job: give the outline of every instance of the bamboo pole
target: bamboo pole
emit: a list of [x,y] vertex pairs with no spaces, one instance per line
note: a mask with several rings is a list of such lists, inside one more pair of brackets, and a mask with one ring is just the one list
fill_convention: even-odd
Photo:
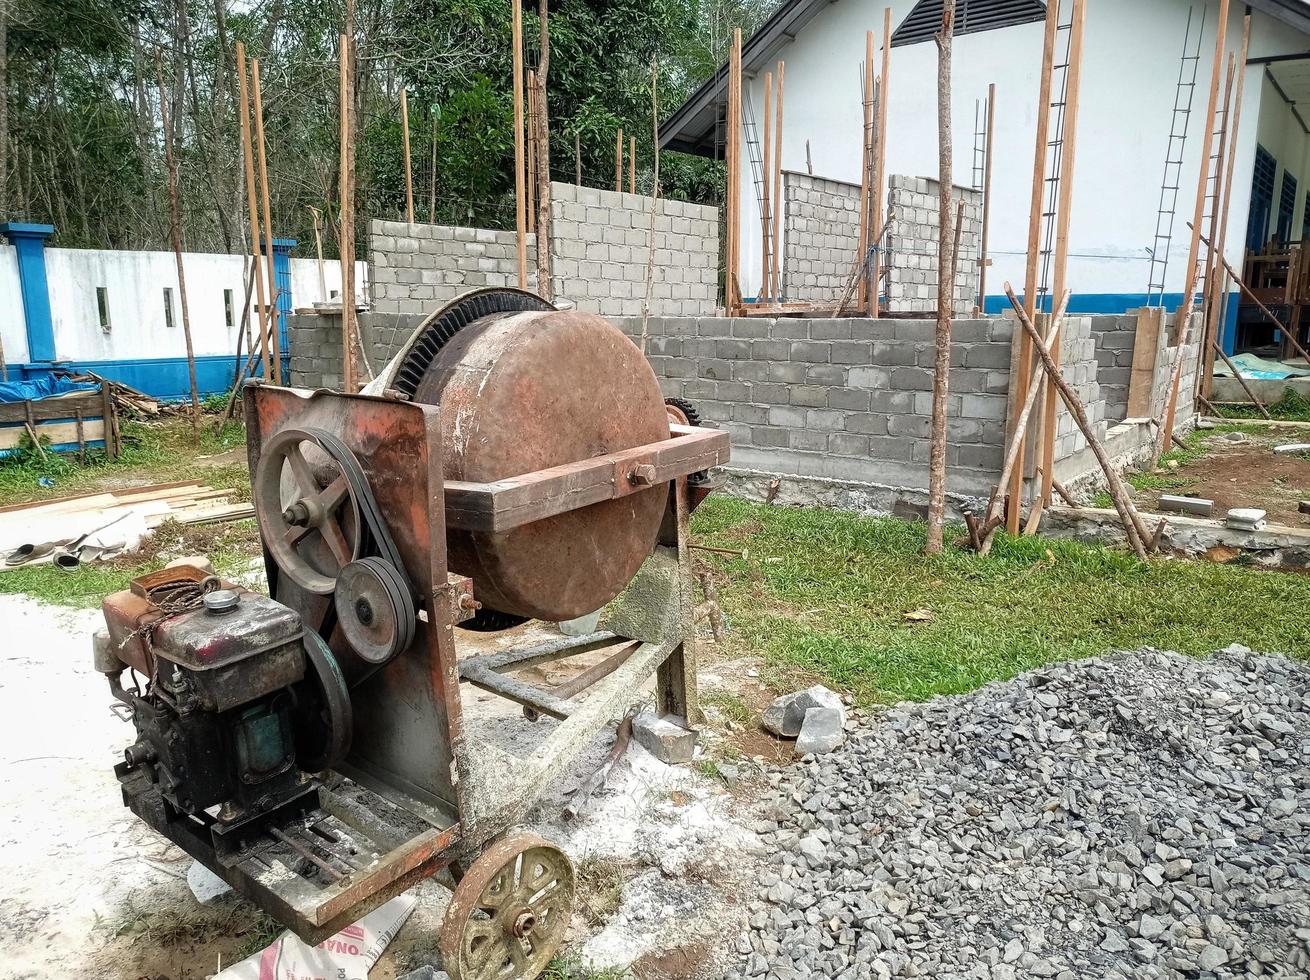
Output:
[[[861,80],[862,126],[861,130],[860,205],[856,266],[863,270],[869,247],[870,201],[871,192],[869,160],[871,149],[873,82],[873,72],[872,63],[874,44],[872,31],[866,31],[866,51]],[[857,299],[859,307],[864,308],[867,303],[867,277],[862,273],[857,286]]]
[[[1036,128],[1024,286],[1024,308],[1030,320],[1035,316],[1038,272],[1049,130],[1050,98],[1054,52],[1060,9],[1059,0],[1048,0],[1046,13],[1042,60],[1036,115]],[[1007,530],[1013,535],[1018,535],[1022,505],[1025,447],[1021,445],[1010,484],[1006,520]],[[1017,382],[1015,392],[1016,404],[1022,403],[1027,394],[1025,389],[1032,367],[1033,352],[1031,343],[1026,333],[1020,337]]]
[[[184,268],[181,231],[182,216],[177,177],[177,166],[173,149],[173,135],[168,104],[169,100],[163,79],[162,60],[157,50],[155,58],[169,197],[171,236],[177,272],[179,297],[188,371],[192,417],[193,440],[198,446],[200,437],[200,410],[193,343],[191,334]],[[111,425],[111,419],[105,419],[106,426]],[[106,433],[106,445],[111,441]],[[39,449],[39,441],[34,440]]]
[[267,173],[266,146],[262,108],[262,91],[258,58],[251,61],[251,75],[256,143],[256,157],[258,165],[260,190],[263,214],[264,250],[269,299],[268,332],[273,382],[279,385],[283,384],[281,356],[280,320],[277,307],[279,290],[276,285],[274,247],[274,240],[272,232],[269,183]]
[[764,72],[764,91],[762,153],[760,212],[761,222],[761,281],[756,293],[757,303],[771,298],[769,290],[771,267],[771,196],[772,148],[773,84],[773,74],[769,71]]
[[978,314],[982,314],[985,308],[986,282],[986,271],[989,264],[988,251],[991,198],[993,133],[995,110],[995,83],[990,83],[988,89],[986,123],[982,220],[980,237]]
[[[892,32],[892,10],[887,6],[884,11],[881,74],[878,96],[877,130],[875,136],[875,149],[870,191],[872,202],[871,227],[875,229],[884,227],[883,210],[886,199],[886,140],[889,99],[890,51]],[[873,294],[868,305],[869,315],[876,320],[879,315],[879,297],[881,290],[882,267],[881,238],[873,243],[875,247],[870,276]]]
[[1032,341],[1033,347],[1049,380],[1059,393],[1082,432],[1106,476],[1110,494],[1121,519],[1130,545],[1139,558],[1146,559],[1146,544],[1151,538],[1135,509],[1120,477],[1108,457],[1077,395],[1063,379],[1026,311],[1009,284],[1005,283],[1005,290],[1022,328]]
[[951,123],[951,87],[955,0],[944,0],[941,27],[936,36],[938,55],[937,88],[937,111],[939,166],[938,296],[934,342],[934,356],[930,437],[928,510],[925,554],[942,552],[945,514],[946,452],[947,433],[946,418],[950,363],[954,286],[955,255],[952,228],[953,153]]
[[[1062,295],[1066,287],[1069,245],[1069,230],[1074,186],[1085,13],[1085,0],[1073,0],[1071,15],[1068,60],[1065,79],[1063,145],[1061,153],[1052,278],[1054,296]],[[1043,472],[1040,496],[1034,498],[1025,532],[1034,534],[1040,522],[1043,507],[1050,505],[1054,467],[1056,420],[1059,397],[1053,385],[1046,384],[1042,429],[1042,452],[1040,466]],[[1060,361],[1060,349],[1057,345],[1049,355],[1058,369]]]
[[307,205],[307,209],[311,213],[315,240],[316,262],[317,276],[320,290],[319,297],[321,302],[325,302],[329,299],[326,284],[325,268],[323,256],[321,230],[322,232],[322,214],[319,208]]
[[772,206],[774,211],[771,280],[771,295],[780,302],[782,296],[780,276],[782,226],[785,220],[785,206],[782,196],[782,170],[784,62],[779,60],[776,67],[777,86],[776,115],[774,130],[774,162]]
[[622,189],[623,163],[624,142],[623,141],[623,130],[619,128],[616,135],[615,178],[614,190],[618,194]]
[[520,289],[528,289],[527,255],[526,242],[524,121],[523,84],[522,0],[511,0],[512,25],[513,107],[515,178],[516,237],[518,279]]
[[413,224],[415,220],[414,205],[414,194],[412,170],[408,107],[407,106],[407,93],[405,88],[402,84],[399,95],[402,129],[403,151],[406,186],[406,206],[407,222]]
[[247,82],[245,48],[244,43],[237,41],[236,46],[240,111],[240,127],[245,170],[245,180],[252,253],[256,271],[255,278],[256,299],[259,312],[259,350],[265,380],[272,378],[267,335],[265,325],[268,314],[263,280],[259,222],[254,157],[250,124],[249,91]]
[[341,294],[342,344],[343,358],[343,391],[353,395],[357,390],[354,354],[354,323],[355,313],[353,273],[354,218],[353,201],[353,171],[350,150],[351,128],[351,94],[352,90],[350,36],[342,32],[340,40],[339,116],[340,120],[339,217],[338,237],[342,285]]
[[[1245,17],[1237,74],[1236,87],[1231,111],[1232,115],[1231,124],[1228,134],[1229,145],[1234,149],[1227,155],[1219,234],[1214,244],[1214,251],[1220,256],[1225,255],[1230,200],[1235,166],[1237,139],[1239,129],[1250,36],[1251,18],[1249,12]],[[1213,351],[1217,345],[1222,350],[1222,331],[1226,323],[1228,288],[1228,277],[1226,271],[1221,275],[1216,276],[1218,298],[1212,308],[1219,313],[1212,329],[1207,320],[1207,335],[1212,343],[1206,348],[1207,360],[1198,380],[1198,393],[1209,398],[1212,386],[1214,362]]]
[[1163,423],[1157,433],[1153,464],[1169,444],[1172,437],[1184,358],[1182,353],[1191,337],[1191,325],[1198,271],[1200,239],[1208,181],[1214,125],[1225,48],[1229,0],[1219,0],[1219,17],[1217,25],[1210,88],[1206,112],[1188,258],[1186,268],[1183,301],[1176,314],[1176,326],[1179,354],[1176,359]]

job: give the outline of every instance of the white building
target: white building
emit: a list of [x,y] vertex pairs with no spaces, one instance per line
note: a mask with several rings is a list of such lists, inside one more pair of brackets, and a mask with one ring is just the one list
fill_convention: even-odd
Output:
[[[1200,54],[1165,284],[1165,304],[1180,302],[1200,155],[1219,6],[1215,0],[1087,0],[1079,124],[1071,214],[1068,283],[1074,294],[1071,311],[1117,312],[1145,304],[1165,160],[1189,15],[1194,49],[1201,24]],[[1310,4],[1302,0],[1253,0],[1229,4],[1227,50],[1240,56],[1243,16],[1249,9],[1252,23],[1226,243],[1227,258],[1240,271],[1248,243],[1258,249],[1281,229],[1281,240],[1298,240],[1309,227],[1310,119],[1310,83]],[[987,310],[1000,309],[1006,280],[1022,291],[1028,230],[1045,6],[1040,0],[958,0],[953,61],[954,182],[971,185],[976,106],[995,82],[996,92]],[[788,0],[743,47],[744,84],[758,134],[763,129],[763,74],[785,61],[785,117],[781,158],[782,169],[806,174],[807,140],[814,176],[859,184],[862,117],[860,82],[867,30],[876,32],[875,71],[880,67],[884,4],[839,0]],[[890,0],[893,31],[887,101],[886,173],[935,178],[938,172],[936,48],[930,31],[940,23],[942,0]],[[720,155],[727,72],[724,67],[668,119],[661,136],[664,147],[707,156]],[[738,195],[742,205],[740,285],[746,299],[757,293],[761,278],[759,206],[750,166],[744,165]],[[1231,345],[1236,302],[1231,303],[1227,344]]]

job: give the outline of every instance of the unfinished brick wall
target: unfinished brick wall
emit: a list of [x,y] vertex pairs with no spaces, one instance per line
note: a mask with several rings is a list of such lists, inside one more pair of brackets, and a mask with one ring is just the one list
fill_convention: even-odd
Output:
[[[937,310],[939,226],[939,182],[927,178],[890,175],[887,207],[894,214],[888,232],[886,263],[888,270],[886,287],[887,307],[892,315],[901,312],[931,312]],[[981,234],[981,193],[973,189],[954,187],[955,203],[964,202],[955,277],[954,313],[962,316],[971,313],[977,300],[979,273],[978,260]]]
[[826,303],[839,301],[849,279],[858,253],[860,185],[784,171],[784,219],[781,267],[784,298],[790,302]]
[[[1077,394],[1096,433],[1098,439],[1103,441],[1107,430],[1106,412],[1107,406],[1099,380],[1099,366],[1096,354],[1097,340],[1093,333],[1093,321],[1098,318],[1087,316],[1066,316],[1061,332],[1061,374]],[[1087,446],[1087,441],[1072,414],[1061,399],[1057,406],[1054,460],[1068,458]]]
[[[579,309],[613,316],[640,315],[644,301],[650,249],[652,199],[648,196],[552,182],[553,268],[556,296],[571,302]],[[654,207],[654,263],[650,309],[655,316],[697,315],[714,311],[718,294],[718,209],[661,197]]]
[[[734,468],[906,487],[927,487],[934,325],[929,320],[777,319],[704,317],[651,319],[648,355],[666,393],[690,399],[706,417],[732,433]],[[983,495],[998,478],[1003,456],[1013,325],[1005,320],[956,320],[950,394],[948,398],[948,480],[954,493]],[[640,335],[640,320],[619,321],[630,336]]]
[[[651,205],[650,197],[552,182],[552,274],[555,296],[583,310],[614,316],[640,314],[645,298],[650,239]],[[476,287],[518,285],[516,233],[438,225],[375,221],[371,224],[372,310],[389,314],[429,313],[460,294]],[[662,198],[656,204],[651,309],[656,315],[693,315],[714,311],[718,293],[718,209]],[[535,289],[536,251],[535,236],[528,236],[529,289]]]
[[1105,404],[1105,419],[1110,423],[1120,422],[1127,417],[1129,389],[1134,347],[1137,329],[1137,316],[1133,313],[1121,315],[1099,315],[1090,317],[1091,329],[1095,342],[1095,354],[1100,392]]
[[[298,314],[287,317],[291,353],[289,383],[294,386],[309,388],[341,388],[343,353],[340,315]],[[414,314],[393,314],[368,312],[359,314],[359,329],[368,366],[375,372],[380,371],[401,348],[425,316]]]

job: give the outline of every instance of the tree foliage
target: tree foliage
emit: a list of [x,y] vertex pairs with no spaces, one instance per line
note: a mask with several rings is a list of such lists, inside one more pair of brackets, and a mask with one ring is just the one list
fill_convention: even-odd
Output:
[[[8,7],[7,70],[0,78],[0,98],[7,109],[7,132],[0,131],[0,202],[7,217],[55,224],[58,245],[112,248],[158,248],[167,241],[167,208],[159,111],[160,81],[175,120],[187,249],[241,251],[249,240],[238,111],[235,48],[239,40],[260,63],[274,233],[312,242],[311,207],[335,221],[339,157],[338,50],[347,10],[336,0],[26,0]],[[513,220],[512,70],[509,0],[355,0],[357,207],[361,222],[403,215],[405,191],[398,97],[407,88],[417,218],[506,228]],[[723,61],[733,26],[751,32],[779,0],[550,0],[549,110],[552,130],[551,169],[555,179],[573,180],[575,134],[585,182],[603,187],[613,183],[616,129],[637,138],[639,187],[649,191],[653,159],[650,66],[657,59],[660,109],[665,116]],[[722,189],[722,169],[709,161],[666,154],[661,166],[662,193],[696,201],[717,201]],[[533,5],[523,17],[527,66],[537,63],[539,26]],[[323,236],[327,253],[336,252],[332,230]]]

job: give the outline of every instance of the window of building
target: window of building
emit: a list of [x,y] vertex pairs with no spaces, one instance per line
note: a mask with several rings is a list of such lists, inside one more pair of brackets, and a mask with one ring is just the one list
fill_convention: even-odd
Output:
[[170,287],[163,287],[163,298],[165,318],[165,325],[169,328],[174,328],[175,324],[173,298],[173,289]]
[[233,289],[223,289],[223,296],[225,323],[228,328],[235,326],[234,302],[234,296]]
[[107,287],[97,287],[95,288],[99,325],[101,330],[107,333],[111,331],[112,327],[109,309]]
[[1264,147],[1257,145],[1253,172],[1252,187],[1247,228],[1246,247],[1248,251],[1257,253],[1263,250],[1268,240],[1270,228],[1270,222],[1277,164],[1275,159]]
[[1278,208],[1277,237],[1279,242],[1285,244],[1291,240],[1293,221],[1297,191],[1297,180],[1293,175],[1285,170],[1283,176]]
[[[1045,20],[1046,6],[1039,0],[957,0],[953,34],[957,36]],[[930,41],[941,28],[944,4],[943,0],[920,0],[893,33],[892,47]]]

